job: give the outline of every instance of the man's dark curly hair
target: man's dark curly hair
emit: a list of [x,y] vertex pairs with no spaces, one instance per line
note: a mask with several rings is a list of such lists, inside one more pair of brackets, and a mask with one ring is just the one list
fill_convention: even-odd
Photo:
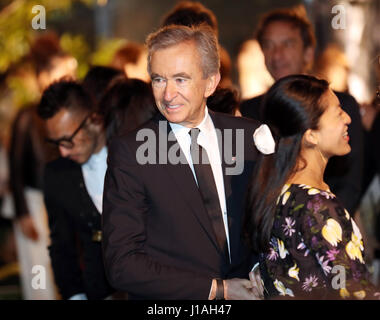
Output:
[[169,12],[163,20],[162,27],[174,24],[175,25],[184,25],[190,27],[194,25],[207,24],[213,29],[216,34],[218,33],[218,25],[216,17],[214,13],[209,9],[199,2],[185,1],[180,1],[178,5],[174,7],[172,11]]
[[50,119],[62,109],[67,109],[73,111],[92,111],[94,107],[93,101],[88,93],[84,89],[81,84],[80,84],[75,81],[63,79],[52,84],[44,91],[40,102],[37,109],[38,115],[43,119]]
[[315,47],[316,42],[313,28],[311,23],[306,16],[301,14],[295,10],[291,8],[287,8],[283,9],[278,9],[271,11],[266,14],[260,19],[256,35],[256,37],[261,47],[262,46],[263,36],[268,25],[274,22],[285,22],[291,24],[295,28],[297,28],[300,32],[303,43],[304,48],[311,47]]

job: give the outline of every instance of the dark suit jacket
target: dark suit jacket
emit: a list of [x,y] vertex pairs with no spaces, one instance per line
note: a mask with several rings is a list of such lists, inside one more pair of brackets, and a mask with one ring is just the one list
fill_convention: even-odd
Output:
[[[325,171],[325,179],[327,183],[353,217],[358,206],[360,198],[363,169],[363,141],[363,130],[359,111],[359,107],[355,99],[350,94],[339,92],[334,92],[337,96],[343,109],[351,118],[351,123],[348,129],[350,140],[351,151],[348,155],[332,157],[329,161]],[[247,100],[241,103],[240,110],[243,116],[248,118],[261,120],[260,109],[263,102],[264,95]]]
[[365,154],[364,169],[362,188],[362,195],[364,195],[373,179],[376,174],[380,175],[380,148],[377,147],[380,140],[380,113],[378,113],[374,120],[373,124],[370,131],[364,131],[365,138],[364,149],[365,149],[364,154]]
[[[380,148],[378,147],[380,139],[380,113],[378,113],[373,123],[371,130],[365,132],[365,167],[362,188],[363,186],[362,194],[364,195],[376,174],[380,177]],[[374,212],[375,216],[375,225],[373,229],[375,233],[376,238],[380,243],[380,213],[377,208],[377,212]],[[375,257],[379,259],[380,257],[380,249],[375,249]],[[376,210],[376,206],[374,204],[372,209]]]
[[86,189],[80,165],[64,158],[60,158],[48,164],[45,170],[44,195],[48,214],[51,237],[51,243],[49,251],[56,283],[63,298],[67,299],[78,293],[85,293],[89,299],[103,299],[113,291],[106,280],[100,241],[93,241],[93,232],[101,229],[101,216],[92,201]]
[[[227,168],[235,165],[222,164],[224,179],[228,218],[232,264],[226,261],[218,244],[191,170],[188,164],[150,164],[140,165],[136,159],[136,152],[144,142],[136,141],[136,131],[113,141],[109,148],[108,168],[105,181],[103,209],[103,241],[106,270],[110,283],[118,290],[127,291],[130,297],[137,299],[207,299],[210,292],[212,278],[248,278],[250,253],[242,242],[241,237],[242,219],[246,190],[257,154],[253,144],[252,135],[257,126],[257,122],[216,113],[209,111],[215,127],[221,129],[232,129],[234,142],[237,128],[244,130],[244,138],[239,142],[245,147],[243,152],[228,154],[231,158],[236,155],[237,162],[243,158],[244,169],[241,175],[225,175]],[[167,155],[167,151],[162,144],[158,146],[159,136],[159,119],[170,129],[168,122],[160,115],[149,122],[143,127],[151,132],[153,137],[157,137],[157,147],[152,156]],[[172,147],[179,146],[177,141],[168,141],[168,151]],[[163,128],[161,132],[164,136],[168,133]]]

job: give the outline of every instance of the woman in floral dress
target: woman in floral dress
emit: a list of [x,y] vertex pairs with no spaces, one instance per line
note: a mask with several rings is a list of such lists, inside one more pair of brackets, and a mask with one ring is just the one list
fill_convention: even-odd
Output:
[[324,171],[329,157],[344,155],[351,151],[347,129],[352,119],[341,109],[336,95],[330,90],[326,81],[303,75],[295,75],[283,78],[276,82],[267,93],[265,102],[261,111],[263,124],[254,134],[255,145],[262,154],[256,169],[249,192],[246,222],[246,233],[255,251],[260,253],[260,273],[264,282],[266,298],[329,299],[375,299],[379,296],[369,279],[369,274],[364,261],[364,248],[360,231],[351,217],[323,180]]

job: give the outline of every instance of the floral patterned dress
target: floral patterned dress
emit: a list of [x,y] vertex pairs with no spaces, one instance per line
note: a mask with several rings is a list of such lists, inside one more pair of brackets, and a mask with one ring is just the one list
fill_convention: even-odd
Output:
[[369,275],[363,259],[364,249],[361,235],[359,229],[349,214],[331,192],[319,190],[306,185],[294,184],[284,186],[278,201],[271,237],[269,251],[260,255],[260,270],[265,285],[266,295],[271,298],[275,297],[305,299],[377,299],[379,295],[369,280]]

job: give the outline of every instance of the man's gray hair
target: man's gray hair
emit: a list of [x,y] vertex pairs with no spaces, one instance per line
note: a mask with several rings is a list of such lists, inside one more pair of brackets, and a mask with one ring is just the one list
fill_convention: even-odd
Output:
[[151,62],[152,56],[156,51],[186,42],[192,42],[196,45],[201,61],[201,68],[203,72],[203,77],[206,78],[219,72],[220,64],[218,42],[214,31],[209,26],[202,24],[203,25],[189,27],[185,26],[175,25],[166,26],[151,34],[147,38],[146,43],[148,50],[148,71],[151,75]]

